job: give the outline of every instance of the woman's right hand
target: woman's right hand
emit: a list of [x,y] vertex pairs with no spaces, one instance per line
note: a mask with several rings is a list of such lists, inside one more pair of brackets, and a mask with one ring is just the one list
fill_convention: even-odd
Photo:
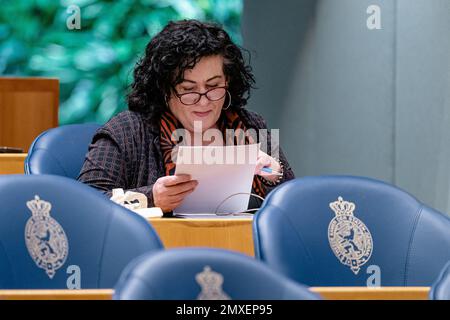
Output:
[[154,205],[161,208],[163,212],[169,212],[178,207],[187,195],[193,192],[198,184],[197,180],[191,180],[191,175],[175,175],[169,176],[160,177],[154,184],[152,188]]

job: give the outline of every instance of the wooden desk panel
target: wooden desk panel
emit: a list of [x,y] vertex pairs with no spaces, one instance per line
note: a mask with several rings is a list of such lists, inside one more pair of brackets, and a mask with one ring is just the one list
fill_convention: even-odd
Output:
[[204,247],[221,248],[240,252],[254,257],[252,227],[252,218],[226,219],[203,219],[159,218],[153,218],[148,220],[156,230],[166,248],[185,247]]
[[0,78],[0,145],[3,146],[22,148],[24,152],[27,152],[33,140],[42,132],[50,128],[57,127],[58,123],[59,93],[59,80],[47,78],[14,78],[10,77]]
[[97,289],[89,290],[85,289],[83,290],[0,290],[0,300],[112,300],[112,296],[114,291],[111,289]]
[[[330,300],[427,300],[430,287],[382,287],[378,288],[356,287],[311,287],[310,290],[319,294],[325,299]],[[97,290],[0,290],[0,300],[111,300],[114,291],[111,289],[101,289]]]
[[311,287],[310,290],[321,295],[325,300],[428,300],[428,296],[430,288],[428,287]]
[[24,174],[24,162],[27,155],[28,154],[24,153],[22,154],[0,154],[0,174]]

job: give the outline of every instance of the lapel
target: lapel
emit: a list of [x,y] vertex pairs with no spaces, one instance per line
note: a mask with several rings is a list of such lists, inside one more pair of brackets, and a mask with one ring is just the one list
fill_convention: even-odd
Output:
[[[158,119],[152,119],[146,116],[145,115],[144,120],[147,124],[149,139],[147,140],[151,142],[151,145],[149,147],[149,151],[150,155],[155,155],[149,158],[153,161],[153,167],[157,168],[157,172],[149,172],[149,177],[150,183],[154,183],[158,178],[164,175],[164,167],[163,158],[160,146],[160,128]],[[149,165],[152,166],[152,164]]]

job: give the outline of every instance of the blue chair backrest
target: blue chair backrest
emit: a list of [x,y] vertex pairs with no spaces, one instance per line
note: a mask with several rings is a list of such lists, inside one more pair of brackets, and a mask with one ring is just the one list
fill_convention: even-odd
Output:
[[432,286],[430,291],[429,298],[432,300],[450,300],[450,261],[449,261],[442,270],[440,274],[435,282]]
[[115,289],[114,299],[123,300],[214,300],[231,299],[235,300],[248,299],[256,300],[275,299],[316,299],[320,297],[310,292],[307,288],[276,273],[260,262],[241,254],[220,249],[192,248],[188,249],[174,249],[147,254],[134,260],[124,271]]
[[283,184],[271,192],[254,218],[253,226],[256,257],[283,274],[299,282],[314,286],[363,286],[370,285],[393,286],[430,286],[439,273],[444,264],[450,259],[450,218],[424,205],[407,193],[391,185],[368,178],[345,176],[322,176],[296,179]]
[[25,174],[50,174],[68,177],[74,179],[78,177],[91,141],[95,132],[101,126],[96,124],[76,124],[72,125],[67,125],[47,130],[38,136],[31,145],[25,163]]
[[125,208],[112,202],[97,190],[71,179],[52,175],[6,175],[0,177],[0,289],[63,289],[68,287],[67,283],[77,284],[78,279],[81,289],[96,288],[113,288],[125,266],[133,259],[147,252],[162,248],[161,242],[153,229],[145,219]]

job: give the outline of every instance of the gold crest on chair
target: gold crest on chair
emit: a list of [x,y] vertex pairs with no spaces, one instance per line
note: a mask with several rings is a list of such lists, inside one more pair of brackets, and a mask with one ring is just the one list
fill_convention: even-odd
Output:
[[354,216],[355,204],[351,202],[344,201],[342,197],[338,197],[338,200],[329,204],[329,206],[334,212],[336,216],[331,221],[328,227],[328,237],[329,243],[335,255],[341,263],[349,267],[356,276],[361,268],[370,258],[373,250],[373,242],[371,234],[366,225],[359,219]]
[[25,229],[25,240],[28,251],[31,257],[39,268],[44,269],[49,278],[52,279],[60,267],[63,266],[68,255],[69,246],[67,237],[61,225],[54,219],[50,215],[50,211],[52,207],[50,203],[42,200],[36,195],[34,200],[27,201],[27,207],[32,211],[32,217],[28,219]]

